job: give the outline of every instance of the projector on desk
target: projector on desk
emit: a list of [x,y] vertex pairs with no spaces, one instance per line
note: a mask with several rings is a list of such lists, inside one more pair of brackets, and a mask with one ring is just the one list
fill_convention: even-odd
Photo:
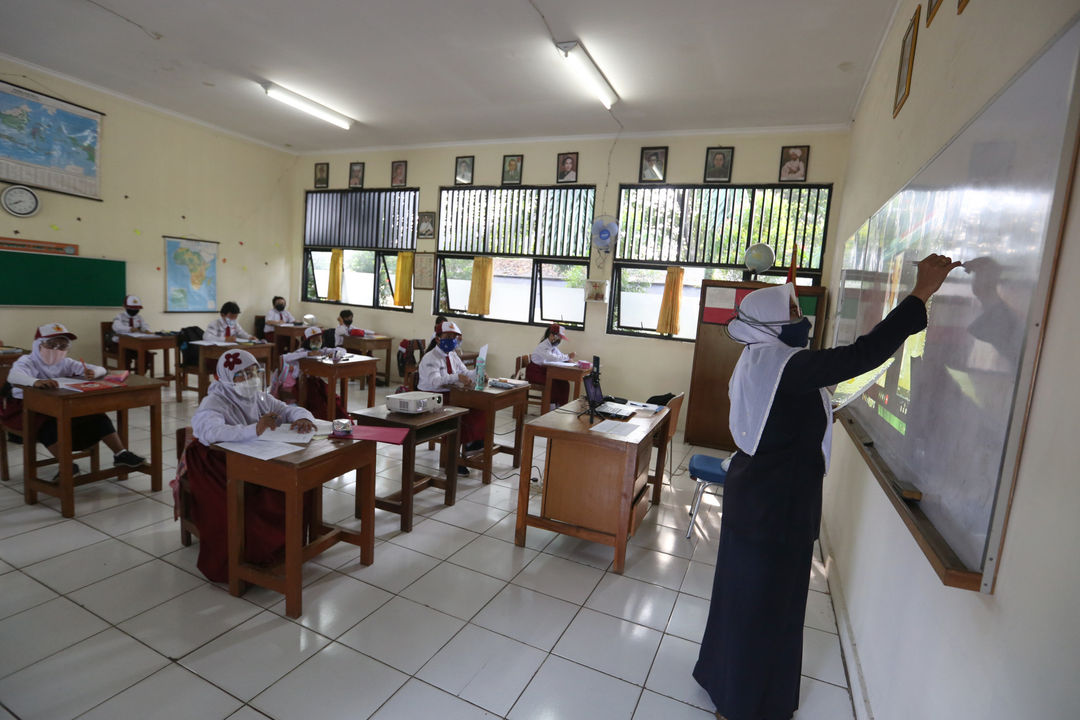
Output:
[[417,391],[386,395],[386,408],[392,412],[411,413],[421,413],[437,409],[442,407],[443,398],[440,394]]

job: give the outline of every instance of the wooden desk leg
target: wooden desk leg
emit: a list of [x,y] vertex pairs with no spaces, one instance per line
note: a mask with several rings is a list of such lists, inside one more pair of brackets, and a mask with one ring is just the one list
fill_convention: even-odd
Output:
[[240,596],[246,587],[246,583],[241,580],[239,575],[240,565],[245,553],[244,541],[245,535],[244,518],[245,514],[244,501],[244,482],[229,475],[226,486],[227,514],[227,539],[229,591],[232,596]]
[[386,349],[385,381],[386,386],[390,387],[391,367],[392,347],[393,343],[390,341]]
[[37,492],[33,485],[37,479],[37,464],[36,449],[37,439],[36,422],[37,414],[29,411],[24,405],[22,418],[24,431],[23,440],[23,446],[24,462],[23,467],[24,489],[24,502],[29,505],[37,504]]
[[306,408],[307,404],[307,384],[308,376],[302,374],[296,379],[296,384],[298,403],[299,407]]
[[151,436],[151,485],[152,491],[157,492],[162,489],[162,433],[161,404],[159,400],[150,406]]
[[63,517],[69,518],[74,516],[74,507],[72,465],[72,455],[71,418],[66,412],[62,412],[61,417],[57,418],[58,438],[58,464],[60,473],[59,482],[62,513]]
[[[346,409],[346,413],[348,410],[348,378],[341,378],[339,382],[340,384],[340,395],[343,405]],[[336,418],[336,410],[331,412],[331,420]]]
[[136,352],[136,371],[139,376],[144,376],[146,371],[146,362],[145,358],[146,354],[143,350],[139,350],[136,345],[135,354]]
[[184,376],[180,371],[182,364],[182,358],[181,351],[178,343],[174,352],[174,375],[176,402],[179,403],[182,401],[183,380]]
[[665,465],[666,457],[668,450],[669,423],[671,419],[670,413],[658,430],[660,441],[654,473],[648,480],[653,484],[651,503],[658,504],[661,502],[661,497]]
[[[519,546],[525,546],[526,536],[526,520],[528,513],[528,508],[531,477],[531,461],[522,466],[519,477],[518,502],[515,535],[515,544]],[[534,443],[534,437],[531,433],[525,438],[523,451],[526,457],[531,459]],[[553,442],[549,439],[549,443]]]
[[483,468],[482,471],[482,484],[487,485],[491,483],[492,467],[492,460],[495,454],[494,442],[495,411],[490,407],[484,411],[485,417],[484,445],[482,449]]
[[453,506],[456,502],[456,493],[458,478],[457,474],[458,456],[458,449],[460,442],[460,419],[458,419],[456,428],[446,436],[443,441],[444,455],[446,459],[444,470],[446,477],[446,486],[444,500],[444,505]]
[[572,396],[567,400],[570,402],[574,401],[580,397],[580,391],[581,381],[580,377],[574,381],[574,388]]
[[[128,441],[129,437],[127,417],[127,411],[122,409],[116,411],[117,415],[117,431],[121,441],[122,446],[128,450]],[[121,481],[127,480],[128,472],[120,467],[118,472],[117,479]]]
[[374,372],[375,368],[373,366],[372,371],[367,381],[368,383],[367,391],[368,396],[367,401],[367,407],[374,407],[375,403],[376,387],[375,389],[376,381],[376,373]]
[[335,381],[332,377],[327,377],[325,381],[327,398],[326,415],[323,419],[332,421],[336,416],[337,385]]
[[[415,430],[411,430],[402,445],[402,467],[401,510],[400,527],[402,532],[411,532],[413,524],[414,502],[415,454]],[[358,489],[357,496],[358,516],[362,509],[361,496]]]
[[540,410],[538,414],[542,415],[546,414],[549,410],[551,399],[551,391],[553,380],[550,374],[550,370],[549,368],[545,375],[545,380],[542,393]]
[[[296,487],[285,491],[285,560],[284,564],[285,580],[286,615],[292,618],[298,617],[302,610],[302,592],[303,530],[304,525],[303,504],[303,493]],[[317,522],[321,526],[321,516]],[[321,487],[316,490],[321,493]]]
[[376,463],[374,456],[371,461],[363,467],[357,470],[357,480],[356,489],[358,501],[362,502],[361,509],[361,565],[371,565],[374,560],[374,510]]
[[[522,451],[522,442],[524,419],[527,412],[527,399],[520,404],[521,412],[515,418],[515,433],[513,459],[512,467],[516,468],[521,465]],[[531,448],[525,457],[531,459]]]

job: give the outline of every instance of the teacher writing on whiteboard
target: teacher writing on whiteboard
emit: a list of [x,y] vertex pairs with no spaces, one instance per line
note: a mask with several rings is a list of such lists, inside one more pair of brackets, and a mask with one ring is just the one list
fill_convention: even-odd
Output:
[[808,350],[810,322],[800,314],[792,284],[761,288],[745,296],[727,330],[731,337],[745,346],[730,381],[730,427],[738,450],[732,458],[725,482],[720,540],[710,609],[694,677],[715,703],[717,717],[729,720],[776,720],[790,718],[798,707],[804,619],[813,549],[820,525],[823,477],[828,467],[832,423],[830,400],[826,388],[880,366],[911,336],[927,326],[926,302],[959,263],[935,253],[919,262],[914,289],[878,325],[851,345],[823,350]]

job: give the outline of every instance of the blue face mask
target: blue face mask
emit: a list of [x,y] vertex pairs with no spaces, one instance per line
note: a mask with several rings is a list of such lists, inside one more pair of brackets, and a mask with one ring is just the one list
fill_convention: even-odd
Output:
[[801,348],[806,348],[809,343],[809,335],[811,328],[811,324],[809,318],[804,317],[797,321],[783,326],[778,335],[779,340],[790,347]]
[[460,344],[460,339],[456,338],[444,338],[439,340],[438,347],[446,353],[449,353],[455,350]]

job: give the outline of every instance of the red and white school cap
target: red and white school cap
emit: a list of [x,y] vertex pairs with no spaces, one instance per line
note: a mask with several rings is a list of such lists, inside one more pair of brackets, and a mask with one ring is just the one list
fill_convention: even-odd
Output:
[[458,325],[451,321],[445,321],[439,325],[437,329],[439,334],[446,333],[454,333],[459,335],[463,335]]
[[50,323],[38,327],[34,337],[35,340],[39,339],[57,337],[66,337],[72,340],[76,340],[77,336],[62,324],[58,323]]
[[562,339],[567,339],[565,332],[559,324],[555,323],[550,325],[548,329],[548,334],[556,334]]
[[128,295],[125,297],[124,306],[126,308],[130,308],[134,309],[136,308],[141,309],[143,306],[139,297],[134,295]]
[[320,327],[314,326],[310,326],[305,329],[304,334],[304,338],[307,339],[311,338],[317,335],[322,335],[323,331]]

